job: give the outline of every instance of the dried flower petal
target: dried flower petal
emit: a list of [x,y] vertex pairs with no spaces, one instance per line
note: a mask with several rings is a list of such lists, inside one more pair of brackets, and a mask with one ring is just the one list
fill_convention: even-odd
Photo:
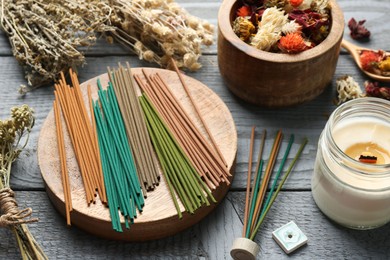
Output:
[[390,88],[388,87],[380,87],[378,82],[371,82],[367,81],[364,83],[365,87],[366,95],[368,96],[382,98],[390,100]]
[[378,62],[381,60],[382,56],[379,52],[377,52],[369,50],[363,50],[360,55],[360,60],[362,68],[367,71],[373,71],[375,67],[377,67]]
[[242,17],[250,16],[252,12],[251,8],[249,6],[245,6],[245,5],[241,7],[237,10],[237,16]]
[[302,4],[303,0],[289,0],[289,3],[292,5],[290,6],[297,7]]
[[370,36],[370,31],[365,27],[362,25],[364,24],[366,20],[362,20],[358,22],[353,18],[351,18],[348,23],[348,26],[350,30],[350,34],[353,39],[368,39]]
[[300,33],[301,29],[301,26],[297,23],[295,21],[291,21],[287,23],[282,27],[282,33],[286,34],[298,32],[299,31]]
[[307,49],[308,49],[308,47],[305,42],[300,33],[290,33],[285,36],[281,37],[278,44],[279,49],[283,52],[293,54],[301,52]]

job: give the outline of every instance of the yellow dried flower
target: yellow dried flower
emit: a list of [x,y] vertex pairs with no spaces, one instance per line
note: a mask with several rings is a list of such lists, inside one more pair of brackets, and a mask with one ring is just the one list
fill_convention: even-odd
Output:
[[381,71],[390,71],[390,57],[387,57],[386,59],[380,62],[379,62],[378,66]]
[[240,17],[237,17],[233,23],[233,30],[237,36],[239,36],[240,39],[244,41],[247,41],[255,31],[256,29],[254,25],[250,21],[243,17],[239,16]]

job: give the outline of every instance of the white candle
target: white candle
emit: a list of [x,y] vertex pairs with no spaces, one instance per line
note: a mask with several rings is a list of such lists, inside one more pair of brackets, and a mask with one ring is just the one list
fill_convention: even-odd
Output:
[[[345,226],[360,229],[368,229],[383,225],[390,221],[390,102],[371,98],[366,98],[361,100],[351,101],[336,110],[330,118],[320,138],[312,183],[312,194],[318,206],[328,217]],[[367,163],[359,162],[360,154],[373,156],[377,158],[376,163]]]

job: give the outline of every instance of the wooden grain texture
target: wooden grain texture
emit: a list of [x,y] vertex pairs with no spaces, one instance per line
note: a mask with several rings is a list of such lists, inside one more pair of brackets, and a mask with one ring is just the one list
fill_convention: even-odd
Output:
[[[286,134],[295,133],[296,137],[293,148],[297,149],[300,140],[306,135],[310,140],[301,158],[285,185],[283,190],[269,214],[256,240],[261,246],[260,259],[390,259],[390,225],[370,231],[358,231],[346,229],[328,220],[316,207],[310,192],[310,184],[318,138],[330,113],[337,107],[331,102],[335,97],[335,79],[346,74],[351,75],[362,86],[367,77],[357,69],[352,57],[342,50],[332,82],[319,97],[303,105],[286,109],[265,109],[246,104],[235,97],[227,89],[219,74],[215,44],[201,59],[204,66],[199,72],[186,74],[204,83],[219,95],[231,112],[237,128],[239,142],[235,178],[227,197],[217,209],[198,224],[179,234],[165,239],[143,243],[127,243],[96,238],[77,228],[66,228],[64,218],[56,211],[43,191],[44,187],[37,161],[37,141],[41,127],[51,108],[54,90],[50,87],[39,89],[21,97],[16,94],[20,84],[25,84],[24,75],[16,60],[12,57],[8,41],[2,32],[0,35],[0,86],[3,91],[0,96],[0,118],[8,117],[10,107],[26,103],[35,108],[37,120],[28,146],[13,166],[11,182],[21,206],[30,205],[42,222],[29,225],[32,231],[51,259],[202,259],[230,259],[229,252],[232,241],[241,234],[244,194],[247,170],[250,130],[252,125],[256,125],[259,129],[266,128],[269,132],[265,154],[267,155],[272,144],[272,137],[280,127]],[[352,16],[357,20],[367,19],[365,25],[372,33],[370,40],[366,42],[356,42],[359,46],[390,51],[389,39],[390,29],[387,22],[390,11],[390,2],[386,0],[339,0],[346,23]],[[87,63],[80,71],[80,80],[83,81],[106,72],[106,66],[116,66],[118,61],[130,61],[134,67],[154,66],[137,59],[123,47],[106,45],[102,38],[99,43],[86,51]],[[309,238],[309,244],[287,257],[271,238],[271,232],[291,220],[295,220]],[[191,12],[201,16],[216,24],[216,16],[221,0],[207,0],[199,2],[192,0],[177,0]],[[20,259],[13,236],[7,229],[0,229],[0,259]],[[345,27],[344,38],[353,42],[349,35],[349,29]],[[287,145],[285,140],[282,145]]]

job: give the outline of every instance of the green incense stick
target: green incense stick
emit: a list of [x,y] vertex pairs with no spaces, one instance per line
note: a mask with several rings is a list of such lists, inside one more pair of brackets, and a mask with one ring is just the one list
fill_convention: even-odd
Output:
[[265,210],[264,214],[261,216],[255,227],[254,231],[251,235],[249,239],[254,240],[255,237],[265,217],[275,200],[285,182],[287,178],[288,177],[297,161],[303,150],[308,141],[307,138],[305,138],[292,162],[289,166],[278,187],[271,199]]
[[294,136],[293,133],[290,137],[289,142],[287,147],[280,165],[277,173],[275,177],[269,193],[267,196],[266,202],[264,204],[263,209],[260,216],[261,216],[264,214],[265,210],[268,205],[275,190],[277,182],[281,173],[283,169],[289,153],[292,145],[294,141]]
[[[255,186],[253,190],[252,189],[253,195],[251,201],[251,206],[250,210],[248,223],[250,223],[252,222],[255,205],[255,203],[257,199],[259,188],[259,187],[261,180],[262,170],[264,162],[264,160],[260,159],[260,163],[257,174]],[[247,225],[246,236],[244,237],[248,238],[249,237],[250,229],[250,225]]]

